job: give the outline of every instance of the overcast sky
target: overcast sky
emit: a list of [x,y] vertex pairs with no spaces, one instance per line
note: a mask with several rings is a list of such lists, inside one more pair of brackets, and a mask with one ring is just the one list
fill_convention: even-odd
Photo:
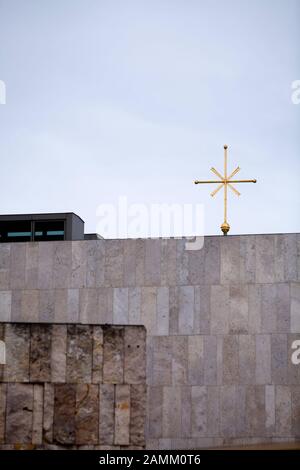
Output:
[[229,170],[239,165],[241,178],[257,178],[258,184],[240,185],[241,198],[230,193],[228,218],[232,234],[247,233],[300,232],[300,105],[292,103],[292,82],[300,79],[300,0],[131,0],[0,0],[0,79],[6,83],[6,104],[0,106],[0,213],[62,212],[71,211],[78,213],[86,222],[85,232],[95,232],[97,227],[97,207],[104,203],[117,204],[119,196],[127,196],[128,204],[174,203],[205,204],[205,234],[218,234],[223,218],[222,193],[212,199],[209,194],[215,187],[193,186],[193,179],[212,178],[211,167],[223,169],[223,144],[229,144]]

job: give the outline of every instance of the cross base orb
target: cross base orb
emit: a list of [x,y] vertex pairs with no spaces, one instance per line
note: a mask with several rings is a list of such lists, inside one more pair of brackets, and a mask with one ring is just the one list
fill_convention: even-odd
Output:
[[230,229],[230,225],[226,222],[225,222],[221,225],[221,229],[224,235],[226,236]]

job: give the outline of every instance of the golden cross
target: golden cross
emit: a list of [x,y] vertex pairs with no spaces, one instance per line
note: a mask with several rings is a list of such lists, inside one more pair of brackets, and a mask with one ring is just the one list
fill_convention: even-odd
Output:
[[224,186],[224,221],[222,225],[221,224],[221,229],[224,235],[227,235],[230,229],[230,226],[227,221],[227,188],[228,186],[238,197],[240,194],[232,184],[233,183],[256,183],[257,181],[256,179],[244,180],[232,180],[231,178],[241,170],[238,166],[228,177],[227,168],[227,150],[228,146],[224,144],[224,176],[221,175],[215,168],[211,168],[211,170],[214,174],[218,176],[219,180],[199,181],[197,180],[193,183],[198,184],[204,184],[215,183],[220,185],[211,193],[212,197],[216,195],[219,190]]

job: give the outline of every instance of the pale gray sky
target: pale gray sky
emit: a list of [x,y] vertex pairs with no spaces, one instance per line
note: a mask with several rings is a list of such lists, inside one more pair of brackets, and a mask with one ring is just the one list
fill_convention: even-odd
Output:
[[257,185],[238,185],[242,195],[239,199],[230,194],[228,219],[233,233],[300,232],[300,105],[291,103],[292,82],[300,78],[300,2],[296,0],[131,0],[0,0],[0,79],[5,82],[7,91],[6,104],[0,106],[0,213],[13,213],[71,211],[78,213],[86,222],[86,232],[96,231],[96,210],[100,203],[117,203],[119,195],[127,195],[129,203],[204,203],[207,234],[217,234],[222,220],[222,194],[213,199],[208,195],[214,187],[194,186],[192,180],[211,177],[210,166],[223,170],[223,143],[229,144],[229,167],[240,165],[240,178],[257,178]]

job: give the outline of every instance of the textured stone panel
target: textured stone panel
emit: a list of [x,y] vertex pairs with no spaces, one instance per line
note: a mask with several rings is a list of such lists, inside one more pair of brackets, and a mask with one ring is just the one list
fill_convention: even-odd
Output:
[[89,289],[80,289],[79,298],[80,322],[90,324],[99,323],[98,306],[98,293],[96,289],[92,289],[88,288]]
[[258,384],[271,384],[271,340],[270,335],[256,335],[256,361],[255,382]]
[[145,446],[145,430],[146,408],[146,384],[141,384],[131,385],[130,390],[130,445],[139,446]]
[[211,334],[227,334],[229,330],[229,286],[211,286],[211,294],[210,298],[211,312]]
[[180,285],[187,285],[188,283],[189,271],[189,252],[190,251],[186,250],[185,244],[186,246],[186,241],[183,237],[183,239],[175,240],[177,241],[176,246],[176,266],[177,284]]
[[251,384],[255,383],[255,378],[256,356],[256,346],[255,337],[250,335],[240,335],[239,338],[239,380],[241,384]]
[[205,257],[204,272],[204,284],[219,284],[220,282],[221,261],[220,246],[220,237],[205,237],[204,246],[200,252],[204,252]]
[[142,288],[139,287],[135,288],[130,288],[129,291],[129,300],[128,298],[129,306],[129,313],[128,311],[129,319],[129,324],[132,325],[136,325],[141,324],[141,289]]
[[113,445],[114,441],[114,414],[115,392],[115,386],[111,384],[100,384],[99,391],[99,439],[101,444],[106,445]]
[[277,311],[276,309],[277,317],[277,333],[290,333],[290,288],[289,284],[277,284]]
[[25,273],[25,289],[38,289],[38,274],[39,252],[39,244],[35,242],[31,242],[26,244],[26,250]]
[[223,383],[227,385],[239,383],[239,347],[238,336],[233,335],[231,336],[224,336],[223,341]]
[[124,245],[124,253],[123,270],[124,282],[124,286],[128,287],[130,286],[134,287],[136,284],[136,240],[132,239],[127,239],[123,241]]
[[105,243],[105,285],[111,287],[122,287],[123,285],[123,240],[106,240]]
[[98,326],[93,326],[93,347],[92,370],[92,383],[101,383],[103,379],[103,332],[102,327]]
[[159,286],[161,277],[161,239],[145,239],[145,265],[144,280],[145,286]]
[[256,282],[261,283],[271,283],[275,281],[275,275],[274,277],[275,269],[275,243],[274,236],[270,235],[257,235],[256,238]]
[[265,425],[266,431],[266,435],[269,436],[273,436],[275,429],[275,386],[273,385],[266,385],[265,390],[265,398],[266,420]]
[[225,437],[234,437],[236,434],[236,387],[233,385],[228,385],[220,387],[220,434]]
[[142,295],[141,306],[142,304],[141,313],[141,323],[145,326],[148,335],[156,334],[157,322],[156,318],[157,318],[157,287],[146,287],[142,289]]
[[113,322],[113,289],[109,288],[102,288],[98,289],[98,307],[99,317],[98,315],[99,320],[98,323],[101,324],[112,324]]
[[4,380],[14,382],[29,382],[29,358],[30,338],[28,326],[23,324],[7,324],[5,331],[6,355],[6,365],[4,371]]
[[181,434],[181,387],[175,386],[170,387],[166,386],[167,387],[163,387],[163,404],[162,425],[163,437],[167,438],[176,437]]
[[204,338],[204,385],[217,385],[217,337],[215,336],[205,335]]
[[162,243],[162,247],[161,270],[161,281],[162,285],[172,286],[176,285],[176,273],[177,251],[177,239],[170,239],[164,240],[163,238]]
[[261,317],[261,285],[254,284],[254,285],[249,284],[248,287],[249,302],[248,306],[249,316],[248,314],[249,324],[249,333],[253,334],[257,334],[261,333],[262,318]]
[[39,318],[39,291],[37,290],[24,290],[22,291],[21,302],[21,315],[22,321],[27,322],[38,322]]
[[43,442],[48,443],[53,443],[53,431],[54,409],[54,385],[49,383],[45,383],[44,386],[43,420]]
[[26,243],[11,243],[10,258],[10,285],[11,289],[24,289],[25,285],[25,274],[26,252]]
[[172,337],[162,337],[153,337],[153,368],[152,375],[153,385],[172,385]]
[[300,283],[296,283],[298,284],[291,284],[291,332],[294,333],[300,333]]
[[291,408],[292,423],[291,421],[292,431],[292,435],[299,439],[300,435],[300,386],[293,386],[291,390],[292,410]]
[[195,286],[194,291],[195,295],[194,316],[194,323],[193,334],[210,334],[211,316],[210,312],[211,292],[211,288],[208,284],[208,286]]
[[173,336],[172,341],[172,385],[183,385],[188,383],[188,337],[184,336]]
[[277,288],[275,284],[267,284],[262,286],[261,314],[261,329],[262,333],[277,333]]
[[39,321],[42,322],[49,323],[54,322],[55,310],[55,291],[52,289],[45,289],[39,291]]
[[38,243],[39,249],[39,254],[38,277],[38,289],[53,289],[53,269],[54,255],[54,251],[55,243]]
[[229,312],[229,333],[239,334],[243,334],[248,333],[248,314],[249,316],[248,307],[248,286],[240,284],[241,285],[231,285],[229,293],[230,297],[229,298],[230,305]]
[[32,442],[33,406],[33,385],[29,384],[17,384],[9,383],[7,387],[7,397],[6,420],[6,443],[11,444],[16,444],[21,443],[23,444]]
[[241,260],[240,253],[240,237],[233,237],[220,238],[220,246],[221,268],[221,284],[240,283],[240,264]]
[[2,322],[6,322],[10,321],[11,317],[11,310],[12,296],[11,291],[0,291],[0,321]]
[[121,325],[124,324],[128,324],[129,318],[129,311],[128,313],[129,305],[129,301],[128,288],[117,288],[113,290],[113,323]]
[[191,393],[192,387],[188,386],[181,386],[180,392],[181,394],[181,436],[186,437],[190,437],[192,433],[192,398]]
[[62,383],[66,381],[66,364],[67,342],[67,325],[57,325],[53,324],[52,327],[52,340],[51,363],[51,381],[55,383]]
[[153,438],[157,438],[162,437],[162,429],[163,397],[163,387],[159,386],[148,386],[148,404],[147,408],[148,430],[148,437],[152,439]]
[[54,248],[53,259],[53,287],[59,289],[71,287],[71,280],[72,258],[72,241],[63,241],[61,242],[55,242]]
[[291,433],[291,391],[289,386],[283,385],[277,385],[276,388],[276,435],[281,436],[289,436]]
[[263,436],[265,433],[266,413],[265,402],[265,386],[255,385],[257,386],[248,386],[246,390],[246,410],[247,422],[246,420],[248,434],[251,436]]
[[205,386],[193,386],[191,391],[192,409],[192,437],[198,437],[206,435],[207,425],[207,390]]
[[[68,313],[67,311],[68,321],[70,323],[75,323],[79,322],[80,315],[79,310],[79,289],[68,289],[67,296],[67,305]],[[91,323],[93,323],[93,321],[92,321],[97,313],[98,309],[97,300],[98,302],[97,293],[96,296],[96,304],[95,311],[96,313],[93,312],[91,316]],[[90,309],[90,304],[89,307]]]
[[5,442],[5,427],[6,407],[7,385],[8,384],[2,383],[0,383],[0,444],[4,444]]
[[130,439],[129,433],[130,429],[130,385],[116,385],[115,398],[115,428],[114,445],[129,445]]
[[119,327],[109,328],[103,328],[104,338],[103,369],[103,379],[104,383],[113,383],[118,384],[123,383],[124,375],[124,329]]
[[88,325],[67,325],[67,358],[66,381],[72,383],[91,383],[92,369],[92,346],[93,348],[92,339],[93,337],[92,326]]
[[176,287],[170,287],[169,292],[169,334],[171,335],[178,334],[178,329],[179,307],[179,289]]
[[43,416],[44,388],[42,384],[35,384],[33,387],[33,416],[32,439],[32,443],[38,445],[42,445],[43,431]]
[[53,441],[59,444],[67,445],[70,444],[75,444],[75,424],[76,402],[76,384],[55,384],[55,391],[54,413],[53,434]]
[[193,330],[194,322],[194,288],[191,286],[183,286],[179,288],[179,305],[178,320],[178,324],[179,334],[192,334]]
[[86,252],[86,245],[80,241],[72,241],[72,252],[71,275],[71,286],[69,287],[76,288],[82,288],[86,286],[86,265],[87,261]]
[[275,384],[282,384],[280,385],[286,384],[287,378],[287,336],[283,334],[279,334],[277,335],[272,335],[271,342],[271,349],[272,357],[271,355],[272,375],[272,382]]
[[169,335],[169,289],[166,287],[161,287],[157,289],[157,322],[156,329],[157,335]]
[[87,444],[92,445],[98,443],[99,435],[99,389],[98,385],[86,384],[77,384],[76,395],[76,413],[75,422],[76,444]]
[[[188,283],[192,285],[204,284],[205,278],[205,273],[204,275],[205,267],[205,249],[200,250],[192,250],[188,251]],[[205,247],[206,249],[206,244]],[[210,257],[209,260],[210,262]]]
[[8,290],[10,287],[10,265],[11,245],[9,244],[1,244],[0,247],[0,290]]
[[67,323],[68,321],[68,290],[66,289],[56,289],[55,292],[55,313],[54,315],[55,319],[55,323]]
[[51,325],[33,324],[31,327],[30,350],[30,382],[47,382],[51,381],[51,346],[52,327]]
[[130,327],[129,326],[125,329],[124,336],[124,382],[127,384],[137,384],[144,383],[146,379],[146,332],[144,328]]
[[240,283],[255,283],[255,273],[256,269],[255,262],[255,253],[256,249],[255,240],[255,236],[241,236],[240,239]]
[[188,336],[188,383],[191,385],[203,385],[204,381],[204,361],[203,340],[203,336],[197,335]]

